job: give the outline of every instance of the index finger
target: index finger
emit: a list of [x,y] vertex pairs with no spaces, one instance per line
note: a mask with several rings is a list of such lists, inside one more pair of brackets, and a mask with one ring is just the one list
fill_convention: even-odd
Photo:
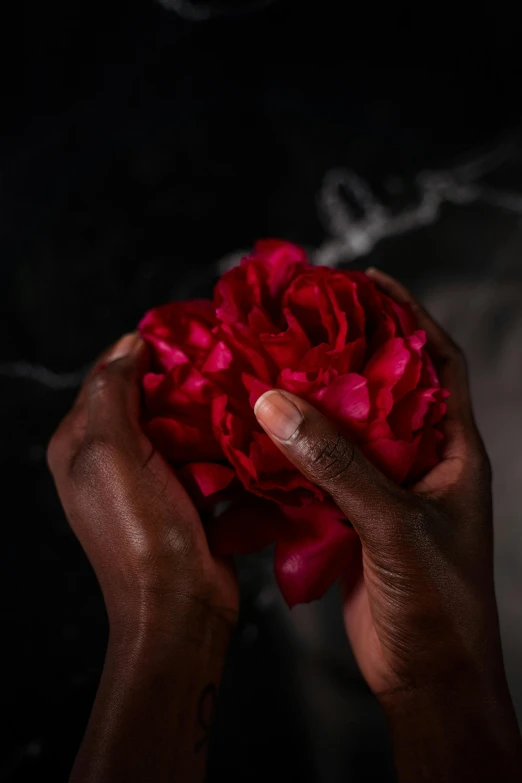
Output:
[[[71,461],[85,438],[88,427],[93,435],[95,430],[109,432],[115,425],[124,430],[129,427],[122,427],[122,423],[131,425],[138,433],[139,405],[139,391],[137,381],[144,369],[147,358],[143,343],[136,332],[124,336],[100,355],[86,375],[73,406],[61,421],[48,447],[48,461],[52,472]],[[110,404],[108,413],[100,402],[106,403],[109,395],[109,404],[114,395],[118,396],[117,404]]]

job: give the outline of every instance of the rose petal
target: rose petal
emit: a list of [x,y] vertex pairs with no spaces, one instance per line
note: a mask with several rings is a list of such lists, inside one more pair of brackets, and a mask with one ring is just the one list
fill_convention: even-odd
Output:
[[253,307],[262,307],[266,273],[264,276],[262,268],[255,264],[242,264],[226,272],[217,283],[214,292],[214,302],[217,319],[224,324],[235,325],[248,323],[248,316]]
[[166,459],[174,463],[182,463],[200,460],[217,460],[222,459],[222,451],[210,428],[208,431],[200,424],[187,423],[173,419],[162,417],[156,417],[147,422],[144,426],[146,432],[155,447]]
[[[330,309],[333,316],[334,326],[333,330],[329,333],[329,341],[336,350],[341,350],[346,343],[348,332],[348,322],[347,315],[340,305],[334,290],[334,281],[330,276],[325,285],[325,289],[330,305]],[[344,276],[340,276],[343,283],[348,282]]]
[[434,428],[429,428],[422,433],[416,458],[410,469],[408,477],[409,481],[417,481],[438,464],[441,457],[441,451],[444,438],[442,433]]
[[221,464],[209,462],[193,462],[183,466],[178,472],[178,476],[189,493],[192,499],[199,505],[198,500],[202,499],[208,499],[217,494],[223,492],[236,478],[235,472],[231,468]]
[[365,335],[365,324],[366,320],[364,310],[359,300],[357,281],[352,278],[352,271],[344,270],[337,273],[330,281],[330,288],[334,291],[336,299],[341,309],[347,316],[348,328],[348,338],[351,342]]
[[259,380],[253,376],[247,373],[243,373],[241,377],[242,382],[249,395],[249,403],[252,409],[253,410],[257,401],[262,394],[271,389],[271,386]]
[[390,389],[400,380],[409,362],[411,353],[404,339],[405,338],[393,338],[384,343],[378,351],[370,358],[363,371],[363,373],[370,383],[375,384]]
[[161,376],[150,373],[143,377],[143,387],[145,392],[148,411],[155,416],[166,416],[174,418],[180,418],[200,416],[205,420],[209,421],[209,402],[221,392],[203,376],[199,371],[189,364],[177,366],[171,373]]
[[447,410],[447,405],[445,401],[450,395],[449,390],[439,388],[434,392],[435,402],[431,410],[429,418],[429,424],[434,425],[440,422]]
[[312,344],[327,342],[332,348],[336,333],[335,320],[331,311],[331,307],[324,280],[317,277],[315,270],[304,273],[296,278],[284,296],[283,301],[284,308],[290,311],[301,325]]
[[269,267],[268,282],[268,288],[271,297],[277,299],[283,294],[297,274],[305,271],[310,266],[303,248],[286,241],[275,239],[257,241],[254,250],[254,257],[259,258]]
[[229,369],[232,363],[233,357],[231,352],[227,345],[223,341],[218,341],[214,346],[208,355],[201,369],[201,373],[208,374],[219,373]]
[[365,442],[375,440],[393,440],[395,436],[387,420],[383,419],[377,419],[368,423],[368,424],[363,433],[363,441]]
[[344,522],[342,512],[332,505],[324,503],[293,509],[285,508],[281,510],[292,523],[285,531],[285,536],[280,535],[276,546],[274,564],[276,578],[282,593],[289,607],[321,598],[347,567],[357,537],[355,531]]
[[199,367],[203,362],[214,344],[212,330],[216,323],[216,319],[212,302],[205,300],[191,300],[184,302],[176,302],[153,309],[146,313],[138,327],[142,336],[154,349],[155,356],[163,369],[167,371],[189,360],[193,362]]
[[259,307],[255,307],[249,312],[247,322],[249,327],[257,334],[276,334],[280,332],[280,327],[273,322],[265,311],[261,310]]
[[416,387],[419,381],[422,367],[421,350],[426,338],[424,331],[418,331],[407,338],[393,338],[384,343],[378,351],[371,357],[363,371],[371,385],[392,390],[394,401],[399,400],[409,391]]
[[417,321],[413,311],[409,303],[399,303],[390,297],[385,297],[383,300],[388,314],[396,321],[398,328],[398,333],[406,337],[411,335],[418,329]]
[[407,393],[417,387],[420,379],[422,368],[422,357],[421,352],[426,340],[426,333],[422,330],[418,330],[407,338],[405,342],[410,352],[410,357],[402,376],[393,389],[393,396],[395,401],[399,400]]
[[223,323],[216,331],[216,337],[224,342],[232,352],[237,365],[242,365],[243,371],[250,372],[269,383],[276,375],[277,371],[272,359],[261,348],[258,336],[253,333],[247,326],[231,326]]
[[290,367],[297,367],[303,356],[311,347],[309,339],[297,320],[289,310],[285,312],[288,327],[285,331],[278,334],[260,334],[260,339],[265,351],[270,355],[277,367],[281,370]]
[[436,389],[425,388],[418,388],[406,394],[394,407],[389,417],[390,424],[397,438],[404,440],[411,440],[413,432],[421,429],[424,423],[426,416],[433,406],[435,402],[435,395]]
[[361,422],[368,418],[370,411],[370,399],[367,380],[362,376],[354,373],[350,373],[339,377],[318,394],[318,399],[325,414],[330,416],[337,421],[343,422],[353,419]]
[[348,343],[339,351],[330,351],[328,356],[330,366],[336,370],[340,376],[350,372],[358,373],[362,367],[366,350],[366,339],[362,337]]
[[418,436],[411,442],[400,440],[379,439],[366,443],[361,446],[362,450],[368,459],[386,475],[390,479],[400,484],[405,480],[415,460],[419,446],[420,436]]
[[251,431],[246,423],[239,417],[232,414],[228,409],[229,398],[224,395],[212,400],[212,424],[215,437],[219,443],[225,456],[235,469],[240,480],[246,489],[251,489],[254,482],[257,478],[257,470],[251,459],[247,454],[249,447]]
[[423,355],[423,366],[419,383],[423,386],[435,388],[440,388],[440,383],[433,362],[428,352],[424,350]]
[[280,374],[275,385],[275,387],[285,390],[307,399],[312,399],[313,395],[319,391],[329,380],[329,376],[319,369],[316,373],[296,372],[289,369],[285,369]]

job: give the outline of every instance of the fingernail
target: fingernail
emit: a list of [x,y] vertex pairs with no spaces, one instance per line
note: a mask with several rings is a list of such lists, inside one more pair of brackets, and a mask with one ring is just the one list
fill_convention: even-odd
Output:
[[259,422],[266,430],[277,438],[283,441],[289,440],[296,432],[303,419],[303,415],[290,399],[276,390],[270,390],[262,395],[258,400],[254,408],[254,412]]
[[372,266],[370,266],[365,270],[366,272],[366,274],[370,274],[375,273],[379,271],[376,267]]
[[111,362],[129,355],[138,349],[141,345],[142,339],[138,332],[134,332],[125,335],[117,341],[106,358],[106,362]]

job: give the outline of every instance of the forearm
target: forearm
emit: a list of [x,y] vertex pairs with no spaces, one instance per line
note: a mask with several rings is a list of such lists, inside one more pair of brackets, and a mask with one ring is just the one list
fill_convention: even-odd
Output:
[[112,783],[117,780],[133,783],[170,783],[174,781],[196,783],[204,780],[209,732],[228,641],[228,629],[201,616],[183,635],[178,635],[172,627],[147,623],[126,623],[111,631],[103,674],[88,726],[70,778],[71,783]]
[[518,783],[522,778],[522,744],[516,719],[503,673],[492,681],[484,682],[480,679],[448,683],[445,687],[432,687],[391,696],[383,701],[391,733],[399,783],[485,783],[493,780],[497,783]]

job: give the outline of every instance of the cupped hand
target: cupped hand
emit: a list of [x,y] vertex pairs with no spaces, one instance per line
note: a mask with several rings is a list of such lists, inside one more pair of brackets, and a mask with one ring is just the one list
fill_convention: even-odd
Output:
[[[442,386],[451,390],[444,424],[445,444],[442,461],[416,485],[406,489],[395,485],[374,468],[353,444],[309,404],[288,392],[268,391],[256,404],[257,419],[287,457],[312,481],[327,490],[359,534],[360,554],[344,578],[344,621],[360,670],[375,694],[383,700],[392,694],[450,681],[473,672],[473,677],[495,677],[502,669],[497,611],[493,584],[491,482],[489,463],[473,417],[466,368],[462,353],[435,322],[400,284],[380,272],[369,272],[374,281],[399,301],[410,303],[417,315],[419,327],[426,330],[430,352],[437,366]],[[286,405],[298,425],[292,436],[282,441],[273,433],[279,431]]]
[[123,623],[156,623],[170,633],[206,633],[210,626],[230,628],[235,624],[238,608],[238,586],[231,564],[211,555],[199,515],[171,468],[154,448],[140,427],[140,381],[148,362],[147,347],[136,333],[124,337],[102,356],[87,377],[72,409],[59,426],[48,447],[48,460],[65,513],[95,571],[103,592],[111,625]]

